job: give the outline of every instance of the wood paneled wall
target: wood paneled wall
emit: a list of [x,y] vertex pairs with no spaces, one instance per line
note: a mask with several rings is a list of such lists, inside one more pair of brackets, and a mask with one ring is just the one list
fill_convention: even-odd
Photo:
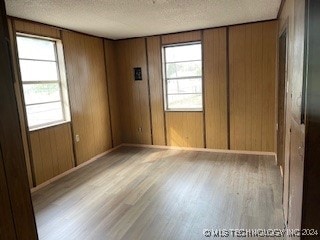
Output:
[[204,148],[204,141],[203,112],[166,112],[166,125],[167,145],[172,146],[187,147]]
[[[122,142],[141,143],[136,128],[142,126],[136,123],[145,124],[143,128],[149,129],[149,121],[151,121],[153,144],[224,149],[245,150],[275,152],[275,127],[276,117],[275,108],[276,104],[275,99],[277,64],[277,20],[264,22],[228,27],[150,37],[146,38],[147,44],[145,49],[143,38],[117,41],[117,63],[120,87],[119,95],[123,96],[120,100],[122,109]],[[204,110],[200,112],[164,112],[163,96],[162,57],[161,46],[169,44],[183,43],[192,41],[202,41],[203,47],[203,72]],[[133,66],[140,66],[133,63],[141,60],[140,65],[148,68],[149,90],[147,83],[142,87],[132,81],[127,80],[131,78]],[[149,102],[141,102],[141,89],[143,89],[143,96],[145,100],[150,91],[150,112],[148,112]],[[145,54],[147,54],[147,66],[145,62]],[[147,111],[142,113],[141,108]],[[138,118],[142,116],[143,122]]]
[[182,43],[196,41],[201,41],[202,37],[201,36],[201,31],[192,31],[190,32],[176,33],[164,35],[161,36],[161,41],[163,45],[174,44],[178,43]]
[[227,73],[227,28],[219,28],[217,29],[204,30],[203,35],[203,61],[204,67],[203,69],[205,110],[206,136],[206,147],[214,149],[228,149],[228,104]]
[[[57,126],[32,132],[29,132],[26,121],[26,113],[24,107],[24,101],[20,76],[19,64],[14,64],[15,81],[16,96],[20,118],[20,122],[24,148],[25,148],[25,157],[28,173],[30,187],[32,187],[42,183],[47,180],[68,170],[73,167],[74,163],[70,126],[66,128],[66,126],[61,127]],[[59,29],[41,24],[20,20],[11,20],[10,18],[11,38],[13,62],[18,63],[18,57],[16,47],[16,33],[23,33],[58,39],[61,39],[61,35]],[[56,139],[56,137],[62,137],[62,139]]]
[[275,87],[277,67],[277,21],[257,23],[231,27],[229,33],[229,45],[230,53],[229,58],[230,80],[230,139],[231,149],[240,150],[246,150],[267,151],[271,152],[275,151]]
[[[163,95],[162,64],[161,44],[168,44],[180,42],[197,41],[201,40],[201,31],[195,32],[159,36],[118,41],[116,42],[117,54],[117,69],[119,89],[119,99],[121,110],[121,122],[122,142],[127,143],[139,143],[161,145],[187,146],[194,147],[204,147],[203,118],[203,113],[185,112],[164,112]],[[134,81],[133,76],[133,67],[142,67],[143,81]],[[142,127],[142,133],[138,130]]]
[[74,167],[74,159],[72,145],[72,140],[70,123],[66,123],[58,126],[46,128],[30,132],[31,149],[34,169],[35,180],[35,184],[38,185]]
[[24,33],[33,35],[37,35],[41,36],[54,38],[59,39],[61,38],[60,31],[58,28],[52,27],[45,25],[39,23],[39,24],[32,22],[25,21],[21,20],[14,20],[14,26],[16,31],[22,33]]
[[[29,142],[24,144],[31,151],[31,166],[33,178],[34,182],[31,186],[35,186],[77,165],[89,160],[93,157],[106,151],[112,147],[112,139],[111,132],[115,133],[114,134],[115,143],[118,145],[121,141],[117,131],[111,131],[108,85],[107,81],[103,39],[60,29],[55,27],[22,20],[12,19],[13,31],[12,35],[13,55],[16,56],[15,33],[18,32],[59,39],[61,39],[63,44],[70,103],[72,123],[68,123],[34,131],[28,133],[26,138]],[[20,121],[25,124],[25,112],[21,106],[19,110],[21,116]],[[17,88],[16,94],[18,100],[21,99],[21,105],[23,105],[23,99],[21,90]],[[112,94],[116,90],[111,82],[111,99],[115,102],[114,94]],[[73,142],[73,133],[80,136],[80,142]],[[19,69],[16,74],[17,82],[21,82],[19,75]],[[110,46],[110,53],[112,57],[113,46]],[[113,78],[114,73],[110,72],[110,78]],[[113,125],[117,128],[116,119]],[[110,66],[113,70],[114,69],[115,64]],[[114,120],[118,116],[114,113]],[[73,146],[75,150],[73,153]]]
[[[122,142],[129,143],[152,144],[150,110],[149,97],[149,88],[147,68],[147,63],[146,42],[144,38],[138,38],[136,39],[118,41],[116,46],[117,54],[116,62],[118,71],[117,72],[119,84],[119,100],[121,112],[120,118],[121,124]],[[142,81],[134,81],[134,67],[141,67],[142,71]]]
[[118,80],[119,80],[117,72],[116,55],[116,48],[115,50],[116,45],[114,41],[110,40],[104,40],[105,57],[107,76],[108,90],[110,110],[110,117],[112,130],[112,134],[113,146],[117,146],[122,143],[121,136],[120,106],[119,102],[120,102],[119,86]]
[[105,64],[104,48],[102,39],[68,31],[62,31],[62,37],[63,41],[69,91],[70,102],[71,106],[71,115],[74,135],[79,135],[80,141],[75,143],[75,151],[77,164],[81,164],[95,156],[106,151],[112,147],[111,125],[110,121],[108,95]]

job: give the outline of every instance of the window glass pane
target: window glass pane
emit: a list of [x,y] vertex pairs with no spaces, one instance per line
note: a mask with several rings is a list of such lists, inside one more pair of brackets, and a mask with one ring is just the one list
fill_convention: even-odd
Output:
[[57,66],[56,62],[32,61],[34,60],[20,60],[20,69],[21,73],[22,81],[47,81],[58,80],[58,73]]
[[[61,46],[56,44],[57,41],[34,36],[26,36],[21,34],[17,36],[18,54],[19,58],[21,78],[23,83],[23,90],[28,122],[30,128],[39,127],[45,127],[49,124],[66,120],[68,120],[68,102],[62,97],[67,95],[66,89],[61,89],[60,80],[60,75],[57,57],[57,47],[61,49]],[[65,118],[64,113],[65,109],[67,118]]]
[[189,77],[194,76],[201,76],[202,74],[202,66],[201,61],[194,61],[190,62],[172,63],[167,63],[166,66],[166,77],[169,78]]
[[35,59],[42,60],[50,60],[54,61],[56,60],[55,53],[55,42],[48,40],[39,39],[30,37],[17,36],[17,43],[19,55],[19,58]]
[[35,105],[27,106],[26,108],[29,127],[32,127],[55,122],[62,121],[63,119],[63,112],[61,104],[61,102],[56,102],[58,103],[52,103]]
[[168,109],[202,109],[202,95],[200,94],[183,94],[181,95],[167,95],[168,99],[167,106],[168,104]]
[[184,61],[197,60],[201,60],[201,44],[193,44],[191,45],[185,45],[179,46],[165,47],[165,50],[166,62],[173,62]]
[[167,90],[168,94],[177,94],[182,93],[180,94],[191,93],[196,93],[201,94],[202,90],[202,79],[200,78],[197,78],[193,79],[186,79],[172,80],[168,80],[167,83]]
[[47,84],[46,83],[42,84],[24,84],[23,87],[24,92],[25,104],[32,104],[39,103],[56,101],[60,101],[60,91],[59,84],[57,83],[51,83]]
[[202,60],[201,43],[191,43],[191,44],[172,46],[168,46],[164,48],[165,54],[165,66],[166,74],[165,78],[166,84],[166,104],[168,110],[202,110]]

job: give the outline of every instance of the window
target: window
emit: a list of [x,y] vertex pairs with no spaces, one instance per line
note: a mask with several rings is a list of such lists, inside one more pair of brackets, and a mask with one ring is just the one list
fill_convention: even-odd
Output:
[[[58,50],[62,51],[61,41],[57,40],[19,34],[17,37],[17,41],[20,70],[24,97],[28,123],[29,129],[39,128],[69,120],[69,114],[67,98],[62,96],[67,96],[67,90],[65,81],[61,81],[66,77],[62,74],[64,69],[61,59],[62,56],[58,56]],[[61,49],[57,49],[59,45]]]
[[164,70],[165,102],[166,110],[171,111],[202,111],[202,64],[201,43],[192,43],[181,45],[171,45],[163,47],[164,59]]

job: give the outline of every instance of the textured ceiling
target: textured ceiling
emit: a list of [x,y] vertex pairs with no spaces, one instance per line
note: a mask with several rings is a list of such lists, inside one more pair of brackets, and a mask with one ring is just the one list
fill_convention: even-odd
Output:
[[272,19],[276,18],[280,6],[281,0],[6,0],[7,13],[8,15],[53,25],[90,34],[113,39],[117,39],[184,31],[249,22]]

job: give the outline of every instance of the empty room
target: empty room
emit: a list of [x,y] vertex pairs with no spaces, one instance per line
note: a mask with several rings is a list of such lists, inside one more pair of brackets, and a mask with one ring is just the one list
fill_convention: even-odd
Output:
[[0,240],[95,240],[276,239],[320,239],[320,160],[320,0],[112,0],[70,1],[30,0],[0,0],[1,11],[0,90]]

